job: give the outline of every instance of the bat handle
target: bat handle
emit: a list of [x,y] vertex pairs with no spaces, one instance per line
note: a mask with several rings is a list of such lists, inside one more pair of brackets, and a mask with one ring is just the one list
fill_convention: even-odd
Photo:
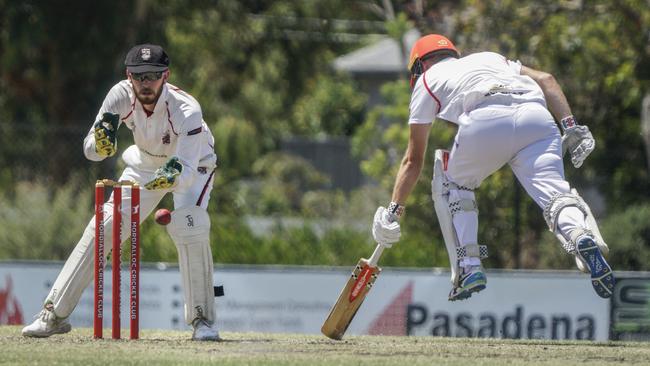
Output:
[[378,244],[369,260],[369,266],[374,267],[376,267],[379,259],[382,254],[382,253],[385,248],[385,246],[381,244]]

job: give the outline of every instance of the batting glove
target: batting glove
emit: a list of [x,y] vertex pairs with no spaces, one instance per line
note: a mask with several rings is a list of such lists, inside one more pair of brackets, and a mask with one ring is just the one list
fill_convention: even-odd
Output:
[[101,120],[97,121],[93,126],[94,130],[95,144],[95,150],[100,156],[109,157],[113,156],[117,150],[117,144],[116,135],[119,124],[119,115],[117,114],[106,112],[102,116]]
[[395,242],[399,241],[401,234],[400,224],[397,220],[397,216],[391,213],[384,207],[379,207],[374,216],[372,231],[373,237],[376,242],[383,245],[389,249]]
[[181,163],[179,162],[177,157],[172,157],[165,165],[157,169],[154,176],[154,179],[144,185],[147,190],[167,189],[172,188],[177,184],[177,177],[181,174],[183,167]]
[[575,168],[581,167],[584,161],[591,153],[595,148],[595,141],[588,127],[582,125],[578,125],[573,116],[562,118],[561,123],[563,130],[562,144],[563,156],[568,150],[571,156],[571,160]]

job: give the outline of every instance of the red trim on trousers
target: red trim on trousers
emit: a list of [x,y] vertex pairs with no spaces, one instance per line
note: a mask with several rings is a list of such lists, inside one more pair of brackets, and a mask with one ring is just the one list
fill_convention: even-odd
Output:
[[215,172],[215,170],[214,168],[210,175],[203,188],[196,204],[196,206],[200,206],[201,204],[208,187],[211,180]]

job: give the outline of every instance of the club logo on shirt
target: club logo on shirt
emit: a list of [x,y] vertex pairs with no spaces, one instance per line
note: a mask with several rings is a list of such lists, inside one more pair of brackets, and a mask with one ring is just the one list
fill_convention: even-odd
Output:
[[141,56],[142,60],[147,61],[151,58],[151,50],[148,48],[145,48],[141,49]]
[[162,138],[162,143],[165,144],[170,144],[170,133],[168,129],[164,134]]

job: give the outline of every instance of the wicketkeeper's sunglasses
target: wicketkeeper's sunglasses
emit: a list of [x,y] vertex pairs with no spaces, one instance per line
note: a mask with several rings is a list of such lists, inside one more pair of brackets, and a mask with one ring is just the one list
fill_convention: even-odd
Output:
[[131,73],[131,77],[135,80],[142,82],[146,80],[151,81],[156,81],[158,80],[162,77],[163,73],[162,71],[160,72],[153,72],[135,73]]

